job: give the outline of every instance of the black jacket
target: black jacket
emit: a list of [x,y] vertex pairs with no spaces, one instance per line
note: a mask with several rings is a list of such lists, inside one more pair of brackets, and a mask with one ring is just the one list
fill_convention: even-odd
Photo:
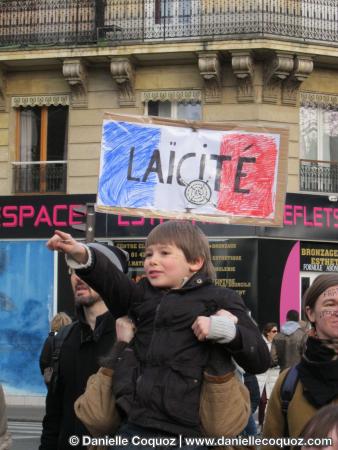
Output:
[[48,368],[46,367],[51,367],[52,363],[53,341],[55,334],[54,332],[50,332],[43,345],[40,355],[39,360],[39,365],[42,376],[44,373],[44,369]]
[[[69,436],[75,435],[81,438],[82,435],[89,435],[89,433],[80,421],[75,417],[74,406],[75,400],[84,392],[88,378],[99,369],[99,358],[108,353],[115,340],[115,320],[108,311],[102,315],[97,317],[94,331],[93,332],[82,316],[78,322],[74,324],[69,334],[63,343],[60,354],[59,367],[59,377],[55,392],[48,390],[46,401],[46,412],[43,422],[43,428],[39,450],[69,450],[73,448],[68,442]],[[76,448],[87,448],[79,446]]]
[[[200,434],[199,419],[199,400],[203,371],[208,363],[210,348],[216,346],[223,358],[229,361],[231,355],[244,370],[254,373],[264,372],[270,367],[270,355],[259,331],[248,315],[242,299],[233,290],[217,287],[210,280],[197,272],[182,288],[173,290],[163,290],[152,287],[145,277],[137,285],[124,274],[115,268],[105,256],[91,248],[93,255],[93,265],[88,269],[77,270],[77,274],[96,290],[106,302],[107,306],[114,316],[129,314],[136,324],[137,331],[133,344],[135,354],[140,363],[136,379],[135,395],[133,404],[129,414],[129,421],[140,426],[157,429],[174,434],[195,435]],[[226,309],[238,317],[237,335],[232,342],[224,345],[198,341],[190,327],[198,316],[209,316],[222,308]]]

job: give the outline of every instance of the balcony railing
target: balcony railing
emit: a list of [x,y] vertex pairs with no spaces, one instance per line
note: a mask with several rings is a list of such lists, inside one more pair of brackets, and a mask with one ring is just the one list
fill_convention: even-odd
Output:
[[330,193],[338,193],[338,162],[306,160],[300,160],[300,190],[303,191],[321,192]]
[[42,161],[37,162],[12,162],[13,176],[13,193],[66,193],[67,167],[67,161]]
[[325,44],[338,44],[338,15],[337,0],[0,0],[0,46],[56,45],[103,44],[107,41],[111,44],[170,40],[207,39],[224,39],[262,37],[275,37],[293,41],[314,42]]

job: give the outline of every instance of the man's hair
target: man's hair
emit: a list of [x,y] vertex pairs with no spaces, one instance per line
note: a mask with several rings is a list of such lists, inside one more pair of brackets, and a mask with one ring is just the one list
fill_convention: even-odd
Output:
[[57,332],[61,329],[60,328],[69,324],[72,323],[72,319],[64,312],[58,312],[53,318],[51,322],[51,331],[53,332]]
[[299,320],[299,312],[295,310],[290,310],[287,312],[286,319],[287,321],[291,321],[298,322]]
[[210,250],[208,240],[204,233],[195,225],[187,221],[167,221],[155,227],[150,233],[147,238],[145,246],[146,248],[152,245],[163,244],[175,245],[180,249],[181,249],[186,259],[190,263],[194,263],[200,258],[202,258],[204,262],[202,267],[199,272],[204,274],[211,278],[215,278],[215,270],[211,260]]
[[313,310],[318,299],[321,294],[327,289],[334,286],[338,286],[338,274],[324,274],[317,276],[311,285],[306,291],[303,297],[303,306],[306,314],[306,306]]

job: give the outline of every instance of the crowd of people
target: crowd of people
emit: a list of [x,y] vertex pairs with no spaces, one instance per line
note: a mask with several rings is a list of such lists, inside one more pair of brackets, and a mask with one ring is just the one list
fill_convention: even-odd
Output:
[[[74,436],[78,438],[77,448],[116,449],[131,449],[139,446],[132,438],[144,439],[142,449],[154,448],[146,440],[159,438],[157,448],[168,448],[168,442],[182,437],[255,435],[260,432],[265,437],[330,437],[337,440],[337,426],[331,419],[325,427],[321,426],[327,418],[337,417],[338,382],[338,274],[319,275],[304,295],[304,310],[307,322],[300,322],[298,311],[290,310],[280,331],[274,322],[266,323],[261,333],[239,295],[230,289],[216,286],[213,281],[215,275],[207,238],[197,227],[188,222],[168,221],[154,228],[145,243],[144,277],[136,283],[128,277],[128,254],[117,247],[100,243],[82,244],[59,230],[48,242],[48,249],[64,253],[69,267],[77,315],[74,322],[62,314],[58,316],[46,341],[40,359],[40,368],[48,388],[40,450],[65,450],[74,448]],[[82,438],[89,435],[93,437],[120,436],[113,446],[105,445],[86,446]],[[193,444],[180,441],[180,447],[186,449],[207,449],[203,443]],[[254,414],[258,408],[258,429]],[[283,398],[290,385],[287,401]]]

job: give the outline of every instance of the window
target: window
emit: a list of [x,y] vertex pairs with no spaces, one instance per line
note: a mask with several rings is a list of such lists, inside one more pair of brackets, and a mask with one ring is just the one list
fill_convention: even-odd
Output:
[[146,104],[146,110],[145,114],[153,116],[159,116],[167,118],[179,119],[194,120],[201,120],[202,116],[201,103],[194,101],[187,102],[171,101],[148,101]]
[[300,178],[300,190],[320,192],[338,192],[338,109],[325,109],[321,107],[311,106],[312,107],[304,106],[300,109]]
[[155,24],[173,23],[175,19],[181,22],[187,23],[190,22],[192,13],[191,8],[191,0],[155,0]]
[[67,106],[32,106],[17,108],[17,162],[13,163],[13,189],[14,193],[49,192],[66,192],[67,158],[67,150],[68,110]]

